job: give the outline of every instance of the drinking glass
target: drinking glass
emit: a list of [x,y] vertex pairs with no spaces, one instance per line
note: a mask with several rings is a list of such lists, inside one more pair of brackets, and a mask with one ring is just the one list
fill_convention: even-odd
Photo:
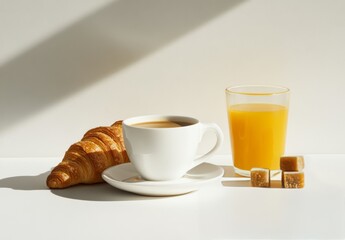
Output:
[[288,115],[290,89],[285,87],[268,85],[241,85],[226,88],[226,95],[228,118],[231,143],[233,162],[236,173],[243,176],[250,176],[250,172],[251,168],[267,168],[274,171],[280,169],[280,157],[284,154]]

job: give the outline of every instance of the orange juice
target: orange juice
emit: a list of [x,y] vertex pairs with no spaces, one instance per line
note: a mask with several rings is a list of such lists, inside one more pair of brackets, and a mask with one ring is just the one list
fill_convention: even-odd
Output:
[[249,170],[254,167],[268,168],[274,170],[279,169],[280,157],[284,154],[287,119],[288,109],[284,106],[272,104],[249,103],[247,104],[241,104],[233,105],[228,108],[229,126],[232,145],[232,149],[234,165],[237,168],[244,170]]

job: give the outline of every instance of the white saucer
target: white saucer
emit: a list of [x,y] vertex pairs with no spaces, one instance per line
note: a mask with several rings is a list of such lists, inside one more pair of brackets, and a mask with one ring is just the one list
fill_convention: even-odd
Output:
[[105,170],[102,174],[104,180],[111,185],[119,189],[138,194],[152,196],[165,196],[178,195],[195,191],[209,183],[219,180],[223,176],[224,172],[223,168],[209,163],[203,163],[187,172],[187,174],[178,180],[168,181],[149,181],[142,179],[134,167],[130,162],[123,164],[111,167]]

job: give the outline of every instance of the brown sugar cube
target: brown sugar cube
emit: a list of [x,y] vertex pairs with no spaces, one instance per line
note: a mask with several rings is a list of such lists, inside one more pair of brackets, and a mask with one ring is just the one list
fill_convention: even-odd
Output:
[[250,172],[251,180],[251,185],[254,187],[270,187],[270,171],[269,169],[261,168],[252,168]]
[[284,156],[280,158],[280,169],[283,171],[302,171],[304,167],[304,160],[303,156]]
[[282,173],[282,184],[283,188],[303,188],[304,186],[304,172],[292,171],[294,172],[284,171]]

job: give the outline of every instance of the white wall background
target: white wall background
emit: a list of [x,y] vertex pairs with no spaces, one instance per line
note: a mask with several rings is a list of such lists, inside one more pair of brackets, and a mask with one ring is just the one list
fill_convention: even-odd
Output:
[[345,1],[311,0],[246,0],[179,0],[175,1],[163,0],[100,0],[96,1],[74,0],[0,0],[0,157],[31,157],[62,156],[69,145],[80,139],[87,129],[102,125],[108,125],[117,120],[137,115],[159,113],[191,115],[205,122],[217,122],[227,137],[220,154],[230,154],[224,88],[230,85],[246,83],[275,84],[288,86],[292,91],[286,153],[344,153],[345,119],[344,107],[345,97]]

